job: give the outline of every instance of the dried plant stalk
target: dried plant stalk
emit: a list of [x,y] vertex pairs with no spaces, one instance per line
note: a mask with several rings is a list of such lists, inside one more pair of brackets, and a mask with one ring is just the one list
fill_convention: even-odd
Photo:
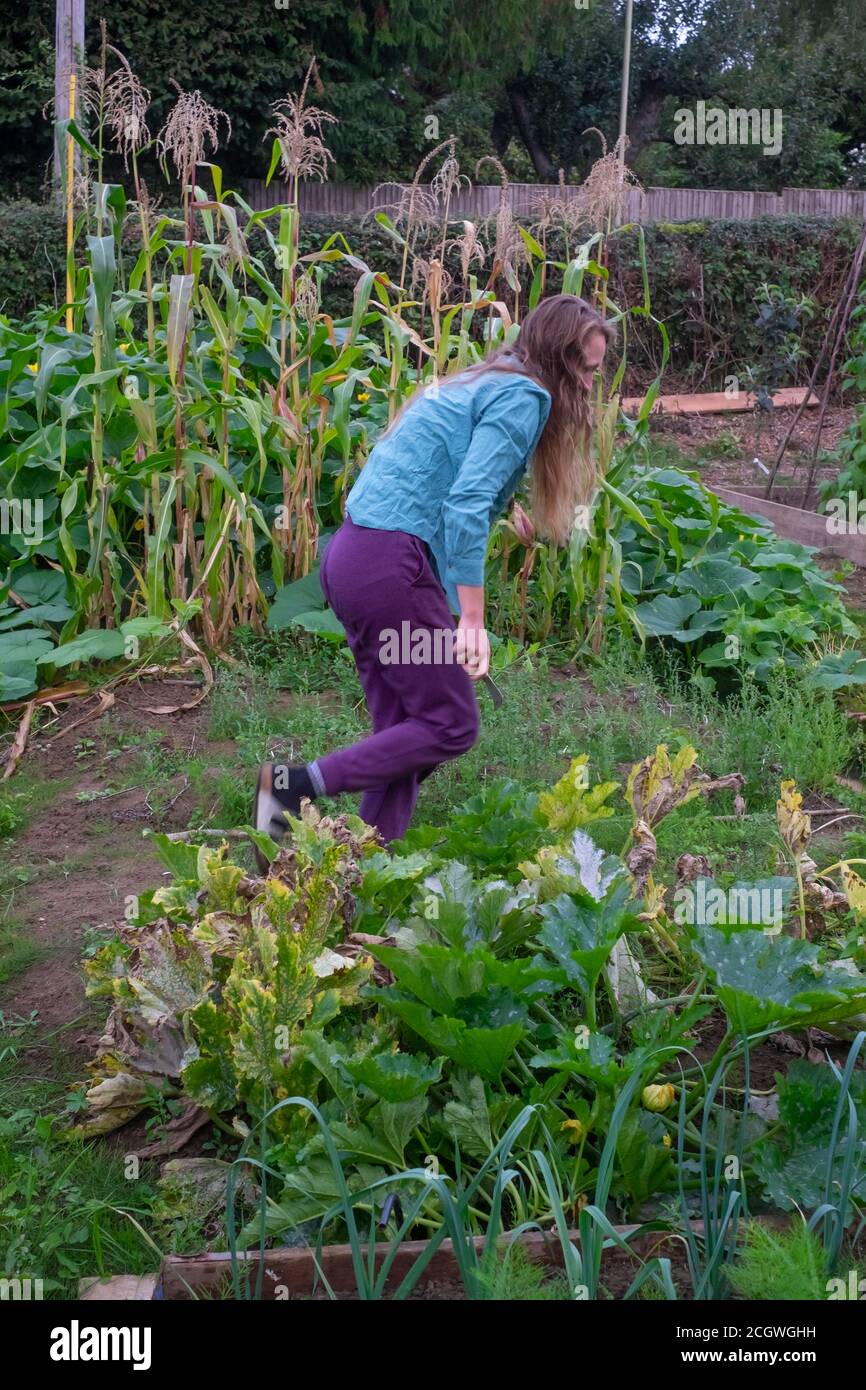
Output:
[[477,235],[476,224],[469,220],[463,220],[463,235],[449,242],[446,249],[459,251],[462,277],[465,286],[468,282],[471,265],[476,262],[483,264],[486,258],[486,248]]
[[625,135],[619,138],[610,152],[603,133],[594,127],[583,133],[597,133],[602,143],[602,157],[595,162],[581,188],[579,198],[581,212],[584,220],[596,230],[608,230],[622,221],[630,188],[641,188],[640,182],[624,162],[624,156],[629,142]]
[[128,168],[130,156],[135,156],[149,143],[151,138],[146,117],[152,94],[141,82],[132,69],[124,54],[112,45],[108,45],[108,50],[116,56],[121,65],[107,79],[104,90],[106,120],[112,134],[114,150],[123,156],[124,167]]
[[337,123],[337,118],[325,110],[305,104],[311,77],[315,74],[317,88],[322,89],[314,57],[308,68],[300,94],[296,96],[291,94],[271,107],[276,124],[266,133],[276,139],[280,147],[282,172],[285,179],[294,182],[303,178],[315,178],[322,182],[327,181],[329,161],[334,161],[322,138],[325,125]]
[[515,293],[519,294],[518,270],[528,263],[529,257],[527,249],[513,216],[509,194],[509,178],[504,165],[495,156],[487,155],[478,160],[476,167],[476,179],[482,164],[491,163],[499,173],[500,185],[498,207],[493,221],[495,230],[494,263],[490,278],[492,283],[501,272]]
[[163,169],[167,174],[167,162],[171,159],[178,177],[184,187],[193,183],[195,167],[204,160],[208,152],[215,154],[220,147],[220,123],[225,124],[227,141],[231,136],[231,122],[227,114],[206,102],[198,89],[187,93],[173,82],[178,98],[157,138],[157,152]]

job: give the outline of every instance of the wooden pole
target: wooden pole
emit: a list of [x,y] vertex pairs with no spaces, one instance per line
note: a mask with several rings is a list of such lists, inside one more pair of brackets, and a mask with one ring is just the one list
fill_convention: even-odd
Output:
[[[74,294],[72,252],[74,233],[74,188],[75,166],[75,144],[71,135],[67,133],[66,142],[66,330],[71,334],[73,330],[73,315],[72,302]],[[74,120],[76,108],[76,87],[77,75],[74,69],[69,73],[69,89],[68,100],[69,118]]]
[[627,0],[625,16],[625,28],[619,124],[619,159],[620,169],[624,168],[625,156],[625,139],[627,131],[628,96],[629,92],[631,47],[632,43],[632,28],[633,0]]
[[[55,120],[65,120],[70,118],[70,75],[84,58],[85,30],[85,0],[56,0],[55,27],[55,69],[54,100]],[[55,190],[60,191],[66,151],[55,147],[54,164],[54,176]]]

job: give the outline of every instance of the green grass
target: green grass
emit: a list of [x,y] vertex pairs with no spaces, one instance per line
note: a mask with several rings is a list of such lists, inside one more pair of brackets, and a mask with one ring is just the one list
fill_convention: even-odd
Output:
[[[96,1139],[86,1142],[65,1136],[76,1115],[70,1107],[70,1082],[80,1080],[78,1060],[68,1057],[66,1029],[41,1041],[54,1078],[33,1077],[18,1054],[38,1036],[38,1020],[13,1020],[0,1015],[0,1275],[43,1279],[47,1298],[76,1298],[79,1277],[148,1273],[158,1268],[162,1247],[153,1240],[153,1212],[159,1201],[159,1161],[139,1161],[123,1149],[123,1132],[106,1141]],[[206,1244],[202,1226],[188,1217],[171,1228],[171,1249],[188,1254]]]
[[27,938],[27,929],[25,925],[12,922],[0,923],[0,984],[4,984],[24,970],[37,959],[44,955],[46,951]]
[[[744,774],[748,821],[730,824],[713,818],[732,812],[731,796],[694,804],[665,823],[660,849],[663,857],[684,852],[718,854],[723,869],[737,876],[769,871],[775,804],[782,777],[793,777],[803,792],[841,796],[835,776],[863,768],[863,738],[828,694],[812,691],[791,675],[781,674],[767,688],[745,683],[739,694],[724,701],[676,684],[675,672],[642,659],[635,649],[612,641],[601,664],[572,678],[560,676],[543,654],[529,667],[518,664],[497,675],[505,704],[496,711],[483,688],[478,693],[483,723],[478,743],[467,755],[441,767],[422,787],[415,819],[443,825],[455,807],[493,778],[508,776],[540,788],[552,784],[578,752],[590,753],[590,778],[624,783],[631,765],[664,742],[674,750],[689,742],[698,748],[702,768],[715,776],[737,769]],[[270,638],[247,643],[256,665],[220,670],[208,712],[207,739],[232,745],[191,762],[181,754],[145,749],[129,771],[132,780],[164,781],[167,798],[181,771],[190,779],[197,801],[192,823],[233,827],[247,823],[255,768],[267,757],[306,761],[369,733],[363,697],[353,671],[330,648],[301,665],[291,643],[276,651]],[[606,849],[620,850],[629,825],[624,814],[597,828]],[[355,809],[358,798],[342,797],[337,809]],[[290,690],[283,684],[290,676],[301,683]]]
[[14,1087],[0,1117],[0,1245],[4,1252],[4,1273],[11,1277],[42,1278],[46,1297],[76,1297],[78,1279],[83,1276],[149,1272],[159,1261],[129,1218],[147,1221],[153,1193],[150,1181],[128,1178],[129,1167],[120,1153],[111,1153],[105,1144],[64,1142],[55,1090],[39,1083],[26,1092]]

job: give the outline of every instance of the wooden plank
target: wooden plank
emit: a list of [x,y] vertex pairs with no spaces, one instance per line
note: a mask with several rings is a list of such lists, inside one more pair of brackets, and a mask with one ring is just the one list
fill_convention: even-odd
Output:
[[[654,402],[651,413],[655,415],[683,416],[690,415],[703,415],[751,411],[755,409],[755,397],[753,393],[739,392],[730,396],[723,392],[708,392],[695,394],[660,395]],[[774,395],[774,408],[788,408],[800,405],[807,395],[807,387],[781,388]],[[638,412],[644,399],[635,397],[622,399],[622,407],[627,413]],[[819,404],[818,397],[812,392],[807,399],[807,407],[813,407]]]
[[726,488],[716,486],[711,490],[724,501],[749,515],[763,518],[770,521],[779,536],[846,558],[859,567],[866,568],[866,536],[852,533],[832,534],[827,530],[827,518],[819,514]]
[[[73,71],[78,75],[78,94],[75,105],[80,110],[82,97],[81,86],[85,46],[85,0],[57,0],[55,11],[54,121],[69,119],[70,75]],[[65,159],[66,141],[55,147],[54,158],[54,187],[59,191],[62,181],[61,161]],[[75,173],[80,169],[80,154],[77,144],[74,148]]]
[[[212,1295],[226,1286],[231,1276],[231,1257],[226,1251],[199,1256],[168,1256],[163,1262],[158,1296],[166,1300],[187,1300],[191,1289],[197,1295]],[[288,1296],[308,1296],[313,1288],[315,1269],[311,1250],[301,1247],[266,1250],[262,1296],[265,1301]],[[352,1295],[357,1288],[350,1245],[324,1246],[319,1257],[319,1266],[335,1294]],[[555,1270],[563,1267],[561,1243],[551,1232],[527,1232],[518,1238],[529,1259]],[[444,1240],[430,1260],[418,1282],[421,1287],[431,1283],[460,1281],[451,1240]],[[425,1250],[428,1241],[403,1241],[394,1258],[386,1285],[386,1292],[393,1292]],[[656,1254],[658,1243],[678,1239],[674,1234],[656,1232],[633,1241],[632,1247],[636,1254],[643,1255],[651,1243]],[[256,1250],[238,1258],[250,1266],[250,1280],[255,1281],[259,1256]],[[377,1270],[390,1249],[386,1242],[376,1252]],[[614,1227],[620,1235],[628,1236],[638,1229],[634,1224]],[[613,1249],[605,1254],[605,1260],[625,1258],[623,1252]],[[484,1237],[477,1237],[472,1241],[477,1251],[483,1249]],[[499,1249],[505,1250],[510,1242],[506,1235],[498,1240]],[[570,1239],[579,1246],[578,1231],[570,1231]]]
[[79,1280],[79,1301],[152,1301],[159,1276],[155,1274],[148,1275],[122,1275],[104,1279],[88,1277]]
[[[200,1256],[168,1256],[163,1263],[160,1281],[160,1296],[167,1300],[189,1300],[191,1288],[196,1295],[215,1293],[231,1279],[231,1256],[227,1251]],[[314,1287],[316,1267],[310,1249],[299,1247],[266,1251],[262,1296],[266,1301],[289,1296],[308,1296]],[[357,1288],[350,1245],[324,1246],[317,1260],[324,1278],[336,1294],[352,1294]],[[427,1265],[419,1283],[449,1282],[459,1277],[451,1240],[444,1240]],[[393,1292],[425,1250],[428,1241],[403,1241],[396,1253],[385,1290]],[[531,1232],[520,1238],[529,1259],[557,1266],[562,1263],[558,1242],[546,1233]],[[250,1281],[255,1282],[259,1257],[257,1250],[237,1257],[250,1268]],[[384,1242],[376,1254],[377,1271],[388,1253],[388,1244]],[[477,1250],[483,1247],[483,1237],[473,1240]]]
[[[112,1279],[83,1279],[79,1281],[81,1299],[128,1299],[187,1300],[200,1296],[216,1296],[226,1291],[231,1277],[231,1256],[227,1251],[185,1257],[169,1256],[163,1260],[160,1276],[118,1276]],[[264,1251],[263,1301],[283,1300],[287,1295],[307,1297],[313,1289],[316,1267],[310,1247],[285,1247]],[[334,1293],[351,1296],[357,1289],[350,1245],[324,1246],[317,1259]],[[616,1234],[629,1240],[630,1251],[640,1258],[666,1253],[668,1244],[672,1251],[680,1245],[683,1230],[655,1231],[636,1237],[637,1225],[615,1225]],[[554,1232],[531,1231],[516,1237],[530,1260],[554,1270],[563,1267],[562,1247]],[[435,1282],[460,1282],[451,1241],[444,1240],[419,1279],[419,1287]],[[428,1241],[403,1242],[394,1258],[386,1289],[392,1291],[427,1247]],[[755,1218],[773,1229],[785,1229],[791,1218],[778,1213]],[[258,1250],[240,1254],[237,1259],[250,1267],[250,1278],[254,1285],[259,1257]],[[629,1258],[624,1251],[614,1246],[605,1251],[604,1264]],[[389,1251],[389,1242],[384,1242],[375,1252],[378,1268]],[[580,1234],[573,1229],[568,1232],[568,1239],[579,1248]],[[699,1236],[703,1231],[703,1222],[691,1221],[691,1229]],[[504,1251],[511,1242],[506,1233],[496,1244]],[[475,1250],[483,1249],[484,1237],[473,1238]],[[361,1250],[367,1266],[367,1246]]]

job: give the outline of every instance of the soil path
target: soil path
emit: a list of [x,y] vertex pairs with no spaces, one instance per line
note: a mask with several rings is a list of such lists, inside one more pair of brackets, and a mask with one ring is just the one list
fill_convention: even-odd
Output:
[[205,717],[202,707],[169,716],[156,716],[142,711],[145,705],[178,703],[190,698],[189,687],[161,681],[117,688],[115,705],[103,716],[64,733],[93,702],[76,701],[65,707],[60,721],[34,740],[19,768],[28,779],[56,785],[24,830],[8,843],[4,865],[10,878],[20,869],[21,886],[15,888],[6,912],[13,922],[22,926],[41,954],[0,989],[0,1008],[9,1016],[38,1014],[40,1041],[31,1048],[33,1061],[45,1065],[46,1040],[66,1029],[61,1053],[88,1055],[99,1016],[85,996],[81,960],[89,928],[109,927],[123,916],[126,896],[155,886],[163,870],[144,829],[177,830],[186,826],[191,808],[182,774],[173,779],[177,790],[175,803],[155,809],[148,799],[153,789],[143,784],[116,792],[125,739],[156,728],[165,752],[201,750]]

